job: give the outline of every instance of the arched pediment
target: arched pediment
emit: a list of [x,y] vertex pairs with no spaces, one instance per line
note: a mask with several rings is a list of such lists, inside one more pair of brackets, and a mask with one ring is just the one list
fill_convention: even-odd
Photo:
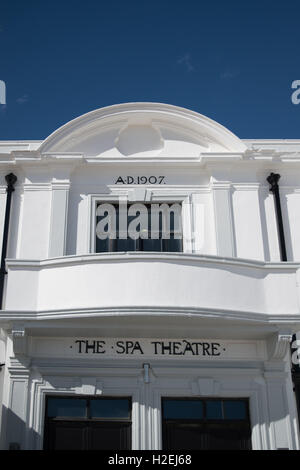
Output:
[[240,153],[246,150],[245,144],[226,128],[214,121],[198,113],[182,108],[170,105],[157,103],[130,103],[111,106],[95,110],[79,117],[69,122],[51,134],[42,144],[39,150],[42,153],[80,153],[88,157],[99,158],[156,158],[172,158],[197,157],[204,153]]

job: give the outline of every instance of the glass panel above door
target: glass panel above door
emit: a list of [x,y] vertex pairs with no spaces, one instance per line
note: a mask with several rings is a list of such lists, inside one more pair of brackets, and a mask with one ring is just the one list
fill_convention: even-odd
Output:
[[102,399],[90,399],[90,417],[93,418],[129,419],[131,411],[130,406],[130,400],[126,398],[122,399]]
[[163,399],[163,419],[203,419],[203,402],[200,400],[191,400],[169,399]]
[[57,397],[53,398],[49,397],[47,405],[47,417],[73,417],[82,418],[86,417],[87,407],[87,400],[79,398],[69,398]]

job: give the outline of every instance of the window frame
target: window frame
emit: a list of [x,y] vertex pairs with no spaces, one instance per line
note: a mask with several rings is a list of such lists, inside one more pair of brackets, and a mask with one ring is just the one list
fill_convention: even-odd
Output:
[[[186,253],[193,253],[194,249],[194,242],[192,239],[193,215],[190,192],[166,191],[145,191],[146,194],[142,201],[138,196],[138,191],[136,197],[133,190],[118,190],[114,189],[110,194],[90,194],[88,202],[89,208],[87,239],[87,252],[93,254],[107,254],[112,252],[96,252],[96,213],[97,205],[101,203],[107,203],[116,204],[121,200],[125,202],[126,201],[128,206],[135,203],[154,204],[160,204],[167,203],[169,204],[178,203],[182,205],[182,252],[170,252],[175,254]],[[143,251],[135,251],[135,253],[143,253]],[[163,253],[170,253],[168,252],[160,252]]]
[[[180,249],[176,250],[172,250],[168,239],[161,237],[155,241],[159,241],[160,249],[152,250],[144,249],[144,239],[142,238],[133,239],[131,245],[133,245],[132,249],[126,250],[118,249],[118,237],[115,239],[109,239],[108,244],[108,250],[97,251],[97,236],[96,239],[96,253],[122,252],[126,251],[135,252],[157,252],[164,253],[168,252],[175,253],[183,253],[183,244],[182,221],[182,204],[176,203],[179,204],[181,209],[180,212],[181,234],[180,242],[177,244]],[[150,202],[144,202],[144,204],[147,209],[148,224],[148,237],[150,237],[145,240],[151,240],[150,234],[151,230],[151,219],[149,222],[149,217],[151,218],[152,211],[152,207],[158,203]],[[113,204],[115,209],[118,220],[119,214],[118,207],[118,203]],[[130,202],[127,206],[128,209],[134,205],[135,203]],[[170,207],[175,203],[163,203]],[[170,230],[170,235],[174,235],[174,230]],[[96,210],[101,205],[101,201],[98,206],[96,203]],[[127,225],[127,229],[130,222],[128,220]],[[95,224],[97,225],[97,215]],[[129,237],[123,241],[128,241]],[[118,227],[118,221],[116,226]],[[117,229],[117,234],[119,233]]]

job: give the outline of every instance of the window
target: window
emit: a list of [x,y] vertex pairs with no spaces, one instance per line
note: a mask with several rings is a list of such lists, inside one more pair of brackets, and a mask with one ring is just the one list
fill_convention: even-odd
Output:
[[116,204],[98,203],[96,211],[96,252],[140,251],[159,252],[182,252],[182,222],[181,205],[176,203],[172,204],[168,203],[158,204],[142,204],[138,203],[129,205],[125,203]]

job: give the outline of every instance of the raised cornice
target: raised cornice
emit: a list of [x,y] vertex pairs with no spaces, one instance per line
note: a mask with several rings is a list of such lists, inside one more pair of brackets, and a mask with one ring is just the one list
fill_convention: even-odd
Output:
[[291,271],[296,272],[300,267],[300,262],[267,262],[240,258],[222,257],[210,255],[202,255],[190,253],[158,253],[136,252],[115,252],[111,253],[103,253],[80,255],[75,255],[52,258],[41,260],[17,259],[7,259],[6,264],[8,268],[28,267],[32,267],[36,268],[41,267],[57,265],[68,265],[77,264],[81,262],[90,263],[97,263],[102,260],[115,262],[124,260],[128,261],[133,260],[162,260],[192,261],[203,264],[204,263],[212,264],[241,266],[246,267],[265,270],[269,270]]
[[[248,324],[248,328],[257,325],[261,328],[264,324],[267,327],[265,332],[261,329],[261,336],[265,334],[275,333],[279,327],[285,328],[289,327],[292,332],[299,331],[300,317],[298,314],[287,314],[285,313],[272,315],[261,312],[255,312],[249,311],[243,312],[236,310],[212,308],[169,307],[163,306],[152,307],[144,306],[135,306],[125,307],[121,306],[115,307],[81,308],[73,309],[39,310],[30,311],[26,310],[17,311],[13,310],[4,310],[0,311],[0,321],[4,329],[8,329],[13,326],[14,322],[20,322],[27,327],[26,322],[31,322],[38,321],[34,325],[35,327],[42,326],[40,322],[45,322],[45,327],[51,326],[47,321],[66,320],[73,319],[80,322],[85,319],[108,318],[117,317],[124,320],[129,319],[149,319],[155,322],[160,318],[180,319],[186,318],[187,321],[200,320],[231,322],[237,324]],[[270,344],[273,348],[273,342],[277,337],[277,332],[274,337],[270,338]],[[208,328],[208,323],[201,324],[201,328]],[[216,328],[221,328],[217,324]],[[172,330],[172,325],[168,327]],[[286,340],[282,336],[281,340]]]
[[300,158],[300,152],[280,152],[276,151],[272,152],[259,152],[248,150],[243,153],[221,152],[202,152],[196,156],[179,156],[165,155],[161,157],[145,157],[135,156],[121,157],[117,155],[108,157],[96,156],[86,156],[82,153],[66,152],[61,152],[41,153],[37,150],[31,151],[21,151],[2,154],[0,149],[0,167],[31,166],[44,166],[55,165],[60,166],[63,164],[67,165],[90,164],[96,165],[127,166],[131,164],[146,166],[148,165],[181,166],[213,167],[217,165],[223,164],[232,168],[245,165],[253,167],[271,168],[288,164],[291,166],[295,165],[299,168]]

